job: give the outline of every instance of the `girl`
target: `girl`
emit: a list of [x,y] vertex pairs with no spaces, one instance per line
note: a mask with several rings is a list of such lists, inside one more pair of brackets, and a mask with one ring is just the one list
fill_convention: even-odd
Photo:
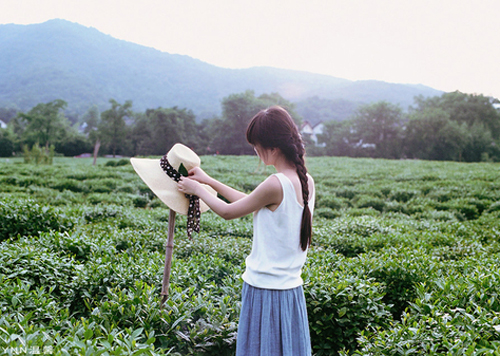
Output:
[[[312,226],[312,209],[314,205],[314,181],[307,172],[304,162],[304,147],[301,137],[293,120],[285,109],[277,106],[261,111],[252,118],[246,132],[247,140],[254,148],[258,156],[264,164],[274,166],[278,172],[269,177],[248,195],[229,187],[210,177],[199,167],[192,169],[187,177],[178,182],[178,190],[184,193],[197,195],[216,213],[227,220],[241,217],[254,212],[254,228],[252,250],[246,261],[246,269],[243,276],[242,306],[238,328],[237,348],[236,355],[263,356],[286,355],[294,356],[311,355],[311,348],[305,300],[302,287],[301,270],[305,262],[307,249],[311,242]],[[208,184],[228,200],[229,204],[207,192],[199,183]]]

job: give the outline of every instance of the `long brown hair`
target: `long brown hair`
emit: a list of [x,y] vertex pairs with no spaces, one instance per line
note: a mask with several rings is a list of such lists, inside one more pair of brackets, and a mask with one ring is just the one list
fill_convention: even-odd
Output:
[[302,217],[300,239],[301,248],[305,251],[312,241],[312,221],[310,208],[308,207],[309,195],[308,179],[304,159],[305,150],[303,141],[296,125],[289,113],[280,106],[274,106],[261,111],[254,116],[247,127],[246,136],[248,142],[254,146],[258,144],[264,148],[279,148],[288,160],[294,164],[301,183],[304,208]]

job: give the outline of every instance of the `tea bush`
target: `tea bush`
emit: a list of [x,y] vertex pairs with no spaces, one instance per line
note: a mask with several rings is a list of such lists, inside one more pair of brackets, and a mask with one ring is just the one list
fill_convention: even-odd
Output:
[[49,206],[42,206],[31,200],[21,199],[17,201],[13,200],[0,202],[0,241],[20,235],[23,236],[36,236],[42,232],[51,231],[49,230],[64,231],[69,230],[73,225],[73,221],[57,210]]
[[356,346],[356,340],[361,331],[370,326],[386,327],[391,318],[386,304],[382,300],[384,295],[383,286],[372,279],[368,279],[333,269],[320,263],[316,265],[314,259],[305,270],[305,294],[307,302],[308,315],[313,349],[317,355],[331,355],[344,348],[354,350]]
[[[0,162],[0,348],[8,354],[51,353],[59,355],[90,354],[203,355],[234,355],[245,259],[252,248],[252,215],[225,222],[210,211],[202,215],[200,233],[186,238],[186,216],[177,216],[169,301],[160,309],[160,295],[169,212],[135,173],[127,160],[98,160],[98,166],[92,166],[92,160],[55,157],[50,167]],[[316,157],[307,159],[308,169],[315,178],[317,195],[313,229],[313,241],[303,275],[313,351],[314,355],[462,355],[498,354],[500,345],[499,309],[500,215],[500,188],[497,163],[464,164],[452,162],[399,161]],[[256,157],[202,157],[203,166],[209,174],[247,193],[272,173],[270,168],[259,165]]]
[[65,179],[63,180],[57,180],[48,183],[49,187],[53,189],[61,191],[68,190],[74,192],[82,192],[86,190],[87,190],[86,186],[80,182],[75,180],[69,179]]
[[0,245],[0,272],[6,282],[19,280],[27,282],[37,288],[46,288],[52,290],[51,294],[63,305],[67,305],[71,297],[73,289],[73,277],[76,272],[76,265],[72,259],[61,256],[39,245],[37,242],[27,238],[22,238],[14,245],[4,244]]

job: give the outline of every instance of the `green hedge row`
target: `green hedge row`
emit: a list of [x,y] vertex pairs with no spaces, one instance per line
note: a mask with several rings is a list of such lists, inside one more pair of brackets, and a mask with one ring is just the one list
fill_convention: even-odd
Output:
[[[58,165],[57,160],[52,167],[6,165],[0,169],[1,223],[0,264],[0,348],[12,354],[46,350],[56,354],[234,355],[244,260],[251,248],[252,216],[227,223],[210,212],[202,215],[202,232],[191,240],[186,237],[185,217],[177,216],[169,302],[162,310],[159,306],[168,217],[168,210],[154,198],[128,165],[113,167],[87,167]],[[477,355],[498,354],[500,339],[498,266],[500,255],[498,221],[500,217],[500,187],[497,166],[393,161],[329,159],[317,158],[308,162],[316,181],[318,194],[315,215],[313,243],[303,275],[314,355]],[[213,175],[241,189],[250,190],[270,172],[249,163],[252,158],[230,157],[206,157]]]

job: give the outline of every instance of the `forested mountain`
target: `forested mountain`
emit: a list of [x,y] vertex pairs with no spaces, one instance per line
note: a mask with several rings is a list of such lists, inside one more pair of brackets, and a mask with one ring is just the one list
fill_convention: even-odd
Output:
[[212,116],[221,112],[221,99],[230,94],[252,90],[257,94],[277,92],[292,102],[302,102],[299,106],[311,109],[311,105],[319,99],[323,108],[337,104],[343,106],[337,111],[342,112],[359,104],[383,100],[400,105],[404,109],[413,103],[413,97],[419,95],[428,96],[441,95],[440,91],[421,85],[394,84],[377,81],[352,81],[319,74],[265,67],[257,67],[246,69],[224,69],[187,56],[171,54],[117,39],[91,28],[63,20],[57,19],[34,25],[0,25],[0,107],[13,107],[24,112],[39,103],[59,99],[65,100],[68,104],[68,111],[81,114],[94,104],[103,110],[109,106],[108,99],[113,98],[120,102],[132,99],[134,111],[150,108],[179,106],[190,109],[200,118]]

